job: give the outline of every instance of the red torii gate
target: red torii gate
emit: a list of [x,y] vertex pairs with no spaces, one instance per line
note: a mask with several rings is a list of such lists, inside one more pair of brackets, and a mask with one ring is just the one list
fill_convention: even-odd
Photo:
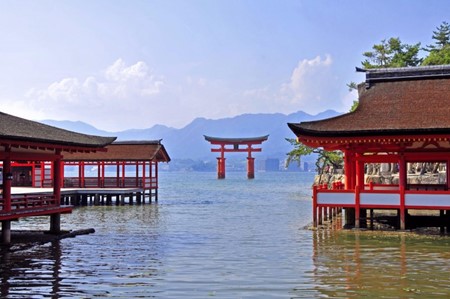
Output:
[[[206,141],[210,142],[213,145],[219,145],[219,148],[212,148],[210,152],[220,152],[221,156],[217,158],[218,162],[217,167],[218,175],[218,179],[225,179],[225,152],[248,152],[247,163],[247,176],[249,179],[253,179],[255,175],[254,166],[254,159],[251,155],[252,152],[260,152],[263,150],[260,148],[254,148],[251,146],[261,144],[268,139],[268,135],[263,136],[259,137],[245,138],[221,138],[208,136],[204,135]],[[246,148],[240,148],[239,145],[246,145]],[[227,148],[226,145],[231,145],[233,148]]]

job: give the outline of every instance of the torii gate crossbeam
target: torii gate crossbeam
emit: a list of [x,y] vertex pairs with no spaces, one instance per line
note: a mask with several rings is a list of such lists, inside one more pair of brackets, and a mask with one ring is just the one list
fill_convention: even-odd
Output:
[[[220,157],[217,158],[218,161],[217,168],[218,179],[225,179],[225,152],[248,152],[247,163],[247,177],[252,180],[255,176],[254,163],[254,159],[252,156],[252,152],[261,152],[263,148],[254,148],[253,145],[259,145],[263,142],[267,140],[269,135],[259,137],[245,138],[221,138],[208,136],[204,135],[206,141],[210,142],[212,146],[213,145],[218,145],[218,148],[212,148],[210,152],[216,152],[220,153]],[[244,148],[240,147],[244,145]]]

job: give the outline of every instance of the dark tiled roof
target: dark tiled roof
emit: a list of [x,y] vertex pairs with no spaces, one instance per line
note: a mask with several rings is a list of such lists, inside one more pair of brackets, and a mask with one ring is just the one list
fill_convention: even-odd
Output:
[[64,155],[64,160],[67,161],[146,161],[169,162],[170,158],[165,148],[161,143],[161,139],[156,141],[125,141],[115,142],[106,146],[107,152],[83,153],[73,153]]
[[[287,124],[296,135],[334,137],[347,136],[404,135],[429,134],[450,134],[450,66],[442,66],[440,67],[424,67],[371,70],[366,72],[366,84],[359,85],[359,104],[357,109],[353,112],[329,119],[293,124]],[[414,73],[414,78],[410,75]]]
[[45,143],[55,145],[94,148],[100,148],[114,141],[117,137],[104,137],[82,134],[58,128],[33,121],[28,120],[0,112],[0,139],[28,142]]
[[229,138],[213,137],[204,135],[205,140],[211,142],[223,142],[231,144],[239,143],[256,142],[262,142],[267,140],[269,135],[262,136],[258,137],[244,138]]

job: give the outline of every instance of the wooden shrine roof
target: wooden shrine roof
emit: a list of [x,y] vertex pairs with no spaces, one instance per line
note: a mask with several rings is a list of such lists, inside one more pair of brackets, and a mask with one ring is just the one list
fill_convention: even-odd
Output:
[[205,135],[204,136],[205,140],[210,142],[214,144],[214,143],[235,144],[259,143],[263,143],[262,142],[267,140],[269,136],[269,135],[262,136],[258,137],[242,138],[231,138],[213,137]]
[[64,155],[63,161],[146,161],[169,162],[171,159],[160,139],[155,141],[125,141],[115,142],[106,146],[107,152],[83,153],[72,153]]
[[298,137],[304,136],[315,137],[349,137],[438,135],[450,134],[450,66],[434,66],[432,67],[416,67],[385,69],[361,70],[366,72],[366,82],[358,86],[359,98],[359,105],[355,111],[332,118],[316,121],[287,124]]
[[0,144],[10,144],[31,146],[34,144],[39,147],[58,147],[64,150],[71,150],[74,148],[82,150],[85,149],[93,149],[102,148],[116,139],[116,137],[105,137],[83,134],[62,129],[37,122],[21,118],[15,116],[0,112]]

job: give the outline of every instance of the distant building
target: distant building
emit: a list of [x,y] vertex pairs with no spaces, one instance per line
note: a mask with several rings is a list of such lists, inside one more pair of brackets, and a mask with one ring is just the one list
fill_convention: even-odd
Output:
[[309,166],[308,162],[304,162],[304,164],[303,171],[308,172],[309,170]]
[[265,170],[268,171],[279,171],[280,169],[279,164],[280,166],[280,160],[275,158],[269,158],[265,160]]

